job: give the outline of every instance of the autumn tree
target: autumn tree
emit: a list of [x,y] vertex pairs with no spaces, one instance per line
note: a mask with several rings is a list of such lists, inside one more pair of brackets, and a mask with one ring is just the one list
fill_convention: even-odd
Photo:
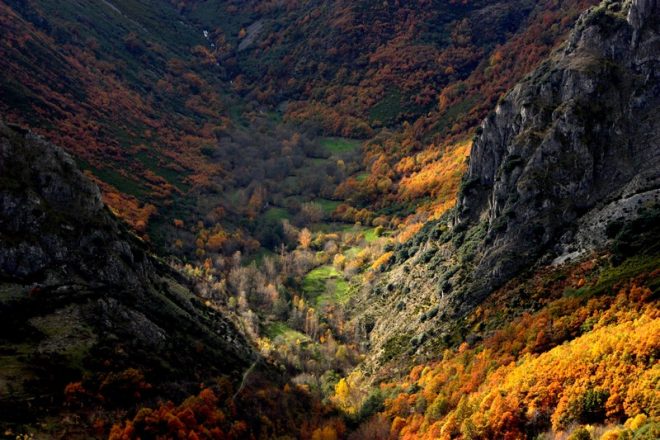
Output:
[[312,241],[312,235],[309,229],[305,228],[303,228],[300,232],[298,237],[298,241],[302,249],[309,249],[310,245]]

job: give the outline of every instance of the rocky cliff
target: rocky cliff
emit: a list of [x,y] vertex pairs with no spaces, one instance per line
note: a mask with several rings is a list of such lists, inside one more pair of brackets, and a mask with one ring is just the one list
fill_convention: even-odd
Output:
[[102,203],[99,189],[78,170],[72,158],[61,149],[24,130],[0,123],[0,366],[0,407],[3,423],[26,421],[61,407],[67,383],[81,382],[83,391],[77,392],[93,402],[99,399],[106,405],[126,407],[136,392],[143,397],[180,397],[198,389],[199,383],[219,375],[237,379],[254,357],[249,344],[230,322],[219,313],[201,303],[189,290],[184,279],[151,254],[147,245],[131,233]]
[[480,247],[480,259],[475,267],[474,278],[480,281],[476,291],[483,294],[544,255],[561,260],[587,252],[605,244],[605,228],[608,222],[634,215],[636,207],[651,201],[658,201],[660,184],[660,90],[658,67],[660,56],[657,1],[638,0],[628,5],[612,1],[604,2],[581,18],[562,51],[513,89],[482,124],[471,153],[465,188],[458,203],[457,224],[486,223],[486,240]]
[[394,250],[395,260],[384,277],[358,299],[356,322],[369,338],[372,353],[365,368],[370,369],[403,355],[415,356],[461,340],[452,337],[462,318],[499,286],[524,271],[552,263],[557,264],[608,246],[613,224],[629,222],[660,201],[660,85],[658,67],[660,60],[660,38],[657,1],[640,0],[631,2],[605,1],[583,14],[567,41],[553,56],[509,92],[478,129],[456,209],[441,222],[427,225],[417,237]]

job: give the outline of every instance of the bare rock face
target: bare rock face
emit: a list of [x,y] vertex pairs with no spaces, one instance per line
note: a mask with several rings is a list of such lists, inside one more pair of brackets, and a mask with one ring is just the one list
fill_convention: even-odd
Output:
[[[621,2],[606,1],[580,18],[564,49],[511,91],[484,122],[473,147],[464,191],[460,194],[456,224],[470,225],[482,221],[487,223],[486,239],[480,247],[481,258],[474,270],[472,290],[480,297],[544,255],[559,257],[565,254],[584,252],[604,244],[604,237],[596,234],[590,242],[574,239],[582,230],[580,221],[590,217],[604,223],[614,217],[634,215],[634,210],[609,209],[634,195],[644,194],[643,201],[657,200],[660,183],[660,87],[658,68],[660,53],[656,0],[638,0],[631,3],[627,14]],[[608,209],[608,216],[599,218],[594,212]]]
[[147,270],[144,252],[132,246],[129,240],[137,241],[123,230],[105,209],[98,188],[78,170],[74,161],[67,153],[32,134],[2,124],[0,128],[0,173],[3,183],[0,193],[0,233],[5,238],[0,249],[0,272],[4,278],[16,278],[33,281],[54,281],[61,277],[62,281],[76,277],[93,280],[95,284],[108,284],[137,286]]
[[[61,149],[26,131],[0,122],[0,361],[11,368],[0,368],[0,411],[3,415],[2,423],[28,421],[60,408],[65,384],[84,379],[90,388],[128,371],[140,371],[155,397],[175,398],[197,391],[200,382],[220,376],[238,379],[255,356],[249,343],[226,317],[201,303],[186,286],[187,281],[150,253],[148,246],[130,232],[103,204],[98,187],[82,174],[71,157]],[[114,402],[120,406],[127,402]]]
[[627,19],[630,24],[635,30],[639,30],[656,14],[656,21],[658,12],[659,14],[658,2],[657,0],[632,0]]

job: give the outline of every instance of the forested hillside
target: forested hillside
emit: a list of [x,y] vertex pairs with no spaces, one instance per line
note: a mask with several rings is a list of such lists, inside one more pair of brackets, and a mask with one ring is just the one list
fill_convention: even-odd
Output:
[[654,439],[660,437],[658,290],[660,286],[660,100],[660,8],[656,0],[339,0],[335,1],[191,0],[0,0],[0,245],[0,430],[7,438],[366,439]]
[[[148,234],[169,252],[176,252],[177,237],[188,244],[199,220],[224,230],[233,248],[250,252],[283,240],[277,236],[257,237],[263,225],[243,221],[274,206],[296,216],[303,204],[321,198],[346,203],[336,217],[348,221],[398,221],[419,210],[438,216],[453,202],[463,166],[459,163],[455,172],[437,172],[451,156],[464,153],[474,127],[505,91],[544,58],[565,35],[578,13],[591,3],[584,1],[515,2],[505,1],[403,3],[335,2],[331,4],[203,1],[179,2],[69,2],[64,6],[45,0],[3,3],[2,21],[7,37],[2,48],[2,103],[8,120],[25,123],[77,155],[82,167],[90,171],[102,186],[106,202],[143,234]],[[364,144],[362,153],[322,163],[318,159],[331,158],[320,135],[355,138]],[[334,213],[334,206],[325,206],[326,215]]]

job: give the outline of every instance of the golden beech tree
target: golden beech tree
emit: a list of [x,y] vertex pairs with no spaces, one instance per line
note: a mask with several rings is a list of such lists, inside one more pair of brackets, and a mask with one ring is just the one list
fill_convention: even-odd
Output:
[[[550,305],[533,314],[523,314],[505,325],[476,347],[465,344],[455,350],[448,350],[441,361],[412,369],[408,378],[418,391],[402,392],[387,400],[384,414],[392,420],[392,432],[403,438],[524,438],[530,430],[563,432],[577,424],[594,423],[617,423],[640,416],[659,417],[660,413],[657,406],[658,392],[651,378],[658,377],[659,368],[655,358],[660,346],[660,317],[650,289],[643,284],[660,276],[660,270],[644,274],[614,289],[614,294],[582,298],[562,296],[563,289],[589,285],[584,274],[597,270],[595,265],[586,263],[574,267],[575,275],[557,279],[556,296]],[[336,400],[347,399],[351,392],[348,383],[339,383],[336,390]],[[491,306],[487,304],[478,311],[479,320],[487,319],[487,306],[499,311],[496,293]],[[542,289],[545,298],[556,287],[540,281],[537,288]],[[423,398],[428,404],[420,421],[417,402]],[[393,385],[403,390],[410,388],[408,383]]]
[[306,228],[303,228],[300,232],[298,237],[298,241],[302,249],[307,249],[310,247],[312,240],[312,234],[310,230]]

